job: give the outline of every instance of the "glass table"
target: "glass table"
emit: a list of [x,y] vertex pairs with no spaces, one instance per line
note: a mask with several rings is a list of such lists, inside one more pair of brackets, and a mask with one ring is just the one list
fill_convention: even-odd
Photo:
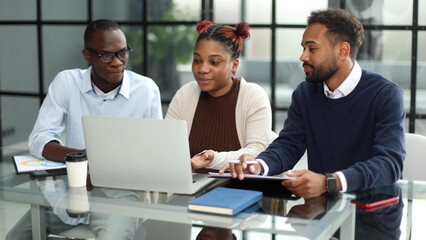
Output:
[[[202,236],[221,236],[217,239],[225,239],[233,235],[237,239],[329,239],[334,236],[340,239],[363,239],[367,236],[377,239],[405,239],[417,225],[412,219],[414,212],[425,203],[418,205],[416,201],[426,193],[426,185],[421,182],[413,182],[401,181],[393,185],[357,193],[359,195],[373,196],[380,193],[389,193],[400,197],[400,201],[396,204],[373,211],[358,209],[350,202],[356,195],[352,193],[327,194],[311,199],[296,198],[284,189],[269,182],[242,182],[221,179],[197,193],[193,195],[101,188],[90,186],[77,189],[68,187],[66,175],[35,179],[31,179],[28,174],[17,175],[13,170],[10,149],[2,149],[1,169],[12,169],[12,171],[1,171],[0,182],[0,200],[6,203],[17,203],[28,204],[30,208],[25,220],[13,226],[9,234],[28,234],[34,239],[46,239],[54,236],[58,237],[69,236],[91,239],[101,238],[102,234],[124,239],[196,239]],[[245,188],[263,191],[264,197],[258,204],[232,217],[191,212],[187,208],[187,202],[218,186]],[[13,155],[23,155],[28,154],[25,149]],[[26,229],[24,222],[30,227]]]

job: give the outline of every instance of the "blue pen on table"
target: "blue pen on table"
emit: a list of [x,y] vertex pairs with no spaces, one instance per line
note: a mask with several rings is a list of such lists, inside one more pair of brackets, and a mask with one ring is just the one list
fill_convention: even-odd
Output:
[[[236,159],[237,160],[228,160],[228,163],[241,164],[240,160]],[[259,163],[255,160],[248,160],[247,159],[246,164],[256,164]]]

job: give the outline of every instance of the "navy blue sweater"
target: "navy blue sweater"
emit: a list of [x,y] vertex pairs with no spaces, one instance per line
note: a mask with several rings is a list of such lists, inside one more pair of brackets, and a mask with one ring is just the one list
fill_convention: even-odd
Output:
[[348,186],[348,191],[361,190],[374,186],[380,186],[395,183],[401,176],[405,154],[405,132],[404,125],[405,113],[402,90],[399,86],[377,74],[363,70],[360,81],[353,91],[345,97],[338,99],[330,99],[325,96],[322,83],[311,83],[303,82],[293,91],[292,100],[284,126],[278,137],[258,158],[263,159],[270,169],[268,175],[276,175],[293,168],[307,149],[308,156],[308,169],[317,173],[321,173],[341,171],[345,176]]

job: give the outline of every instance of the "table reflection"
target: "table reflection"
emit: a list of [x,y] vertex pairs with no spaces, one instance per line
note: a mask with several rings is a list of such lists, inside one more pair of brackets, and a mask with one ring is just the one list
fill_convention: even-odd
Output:
[[[399,185],[396,184],[384,187],[374,188],[364,191],[353,193],[358,198],[365,197],[373,199],[379,195],[384,194],[388,194],[392,196],[399,196],[400,198],[399,203],[371,210],[357,208],[356,213],[355,235],[355,239],[367,239],[382,240],[400,239],[401,232],[400,227],[402,219],[403,211],[402,191]],[[293,206],[288,212],[287,217],[289,217],[287,221],[289,223],[297,230],[299,227],[299,223],[298,218],[305,219],[319,219],[333,206],[338,202],[337,200],[346,196],[339,194],[327,194],[309,199],[304,199],[304,203]],[[339,230],[333,235],[337,238],[339,238]]]
[[[93,238],[107,240],[118,240],[131,240],[139,226],[140,218],[126,216],[118,214],[111,214],[100,212],[91,212],[88,199],[93,198],[110,198],[122,201],[140,201],[140,192],[131,190],[126,190],[90,187],[90,192],[83,188],[68,188],[67,178],[60,177],[50,178],[37,180],[37,186],[40,190],[50,206],[40,206],[41,211],[40,220],[44,222],[45,229],[39,231],[46,231],[46,236],[53,238],[65,238],[69,237],[88,238]],[[7,234],[6,239],[32,239],[32,222],[31,213],[27,212],[19,221]]]
[[134,236],[133,240],[148,240],[171,239],[188,240],[192,239],[201,240],[238,240],[232,229],[215,227],[203,227],[197,234],[194,230],[192,224],[186,224],[170,222],[159,221],[153,220],[147,220],[139,227]]
[[237,240],[237,238],[231,229],[220,228],[208,227],[204,227],[199,233],[196,238],[196,240]]
[[[278,196],[266,195],[259,204],[233,217],[222,216],[192,212],[188,212],[188,218],[187,223],[168,222],[130,216],[92,211],[89,203],[94,199],[114,199],[125,205],[127,201],[137,202],[158,203],[185,206],[187,202],[197,196],[181,195],[170,195],[163,193],[153,193],[130,190],[99,188],[91,186],[87,189],[77,189],[69,188],[65,178],[57,177],[37,181],[37,185],[51,207],[39,207],[44,209],[44,219],[46,233],[65,237],[75,236],[73,230],[79,227],[85,227],[94,239],[141,239],[145,240],[154,239],[194,239],[194,226],[203,229],[197,234],[196,239],[237,239],[238,234],[232,231],[237,231],[257,232],[270,216],[286,219],[284,224],[288,224],[298,232],[303,235],[308,225],[316,223],[303,220],[319,220],[329,211],[334,211],[339,214],[340,204],[343,209],[350,200],[348,194],[325,194],[315,198],[307,199],[298,199],[296,203],[293,197],[282,193]],[[403,202],[401,199],[397,204],[370,211],[356,209],[356,220],[355,239],[399,239],[401,234],[400,227],[402,219]],[[31,239],[31,216],[27,213],[10,232],[7,239]],[[387,187],[370,189],[366,191],[354,193],[357,197],[373,197],[381,193],[385,193],[401,197],[401,188],[396,184]],[[339,230],[333,235],[339,239]],[[289,210],[286,206],[292,206]]]
[[403,209],[402,192],[400,186],[396,184],[386,187],[370,189],[360,193],[356,196],[369,196],[373,197],[382,193],[388,194],[400,197],[400,201],[396,204],[377,209],[372,211],[368,211],[361,209],[356,209],[356,224],[355,239],[364,239],[385,240],[400,239],[401,232],[400,227],[403,214]]

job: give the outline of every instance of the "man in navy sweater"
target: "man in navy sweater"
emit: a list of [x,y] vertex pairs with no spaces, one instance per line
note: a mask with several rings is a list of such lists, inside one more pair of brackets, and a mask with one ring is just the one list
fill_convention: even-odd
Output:
[[[312,12],[308,19],[308,25],[304,33],[302,41],[303,52],[300,58],[306,77],[306,82],[301,83],[293,92],[292,100],[284,126],[277,139],[263,152],[257,157],[258,163],[247,166],[246,161],[256,159],[247,154],[240,157],[241,164],[228,164],[234,178],[244,179],[244,173],[275,175],[292,169],[307,149],[309,170],[296,170],[285,173],[298,179],[283,181],[283,185],[297,196],[307,198],[314,197],[326,192],[363,190],[370,187],[388,185],[397,181],[401,176],[405,154],[405,132],[404,125],[405,113],[402,90],[399,86],[377,74],[361,69],[355,58],[364,38],[364,31],[362,25],[354,15],[339,9],[329,9]],[[225,172],[227,166],[220,171]]]

